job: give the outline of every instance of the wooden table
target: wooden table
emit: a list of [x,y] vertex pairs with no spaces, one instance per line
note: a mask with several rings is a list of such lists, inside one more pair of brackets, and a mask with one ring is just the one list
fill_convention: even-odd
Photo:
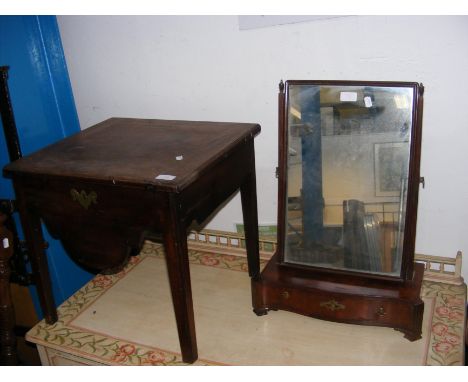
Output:
[[259,124],[178,121],[112,118],[35,153],[13,162],[4,168],[5,175],[12,176],[25,237],[28,245],[42,309],[47,323],[51,324],[57,321],[41,227],[41,219],[53,237],[61,240],[68,254],[76,261],[90,268],[113,273],[121,269],[132,254],[137,253],[145,237],[161,232],[165,250],[171,290],[183,360],[190,363],[198,359],[187,249],[187,231],[194,220],[201,224],[230,196],[240,188],[250,277],[255,278],[259,275],[258,234],[254,145],[254,138],[260,131]]

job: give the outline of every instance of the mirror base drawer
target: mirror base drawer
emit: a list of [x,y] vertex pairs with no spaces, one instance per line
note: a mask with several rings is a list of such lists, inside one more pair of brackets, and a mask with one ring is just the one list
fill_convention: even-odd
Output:
[[415,277],[411,282],[400,284],[394,284],[382,281],[365,285],[357,285],[351,286],[340,282],[338,277],[336,282],[319,280],[312,280],[306,277],[301,277],[299,272],[292,273],[284,268],[276,266],[271,262],[262,273],[260,279],[252,281],[252,292],[254,312],[259,315],[264,314],[271,310],[285,310],[312,317],[331,321],[363,325],[390,327],[403,332],[408,340],[413,341],[421,338],[422,321],[424,308],[424,304],[420,297],[420,290],[424,268],[419,264],[415,264]]

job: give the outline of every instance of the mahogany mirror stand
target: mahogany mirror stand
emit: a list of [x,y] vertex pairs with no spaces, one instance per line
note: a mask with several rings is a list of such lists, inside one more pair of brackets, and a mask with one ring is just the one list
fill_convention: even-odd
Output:
[[328,81],[286,81],[280,83],[279,102],[278,226],[278,249],[259,277],[252,281],[253,304],[255,314],[262,315],[271,310],[285,310],[325,320],[357,324],[391,327],[403,332],[406,338],[412,341],[420,338],[424,306],[420,293],[424,266],[414,262],[414,254],[418,195],[423,95],[423,85],[410,82]]

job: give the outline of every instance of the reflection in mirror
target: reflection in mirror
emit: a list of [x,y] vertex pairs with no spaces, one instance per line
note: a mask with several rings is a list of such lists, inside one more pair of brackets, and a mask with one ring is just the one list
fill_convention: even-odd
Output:
[[406,203],[413,106],[413,87],[340,86],[330,85],[288,84],[287,92],[288,147],[286,237],[284,252],[285,262],[318,267],[385,274],[399,276],[401,265]]

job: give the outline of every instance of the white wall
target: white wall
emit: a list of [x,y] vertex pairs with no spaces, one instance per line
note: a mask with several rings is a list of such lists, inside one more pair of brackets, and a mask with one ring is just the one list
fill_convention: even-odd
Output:
[[[58,20],[81,126],[85,128],[111,116],[251,122],[262,124],[262,133],[255,139],[259,214],[259,222],[276,223],[276,183],[274,172],[277,161],[277,85],[280,79],[391,80],[422,82],[426,87],[423,132],[421,173],[426,178],[426,189],[421,189],[420,197],[416,249],[421,253],[452,257],[461,249],[465,255],[463,274],[468,281],[468,101],[468,17],[408,17],[372,16],[350,17],[240,31],[237,16],[183,17],[118,17],[60,16]],[[209,227],[233,231],[233,223],[242,221],[240,202],[238,196],[214,218]]]

